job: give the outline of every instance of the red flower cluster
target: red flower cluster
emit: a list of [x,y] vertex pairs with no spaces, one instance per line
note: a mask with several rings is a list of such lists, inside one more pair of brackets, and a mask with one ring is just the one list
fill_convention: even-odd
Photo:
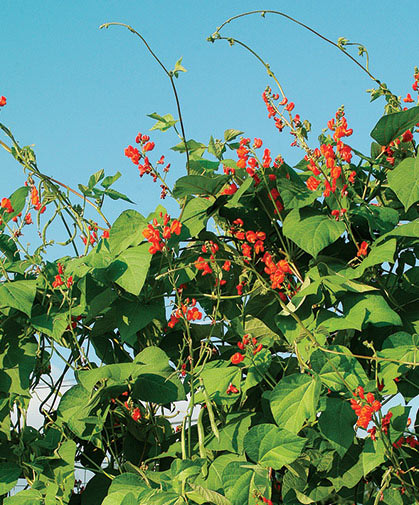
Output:
[[223,195],[233,195],[238,189],[237,185],[233,182],[233,183],[227,186],[220,194]]
[[[149,136],[138,133],[135,140],[140,146],[141,152],[136,148],[130,145],[124,150],[124,154],[136,165],[138,166],[140,178],[145,174],[150,174],[152,177],[154,182],[156,182],[158,178],[158,173],[156,169],[154,169],[148,157],[146,154],[154,149],[155,143],[151,141]],[[164,183],[162,186],[161,198],[165,198],[168,188]],[[158,165],[164,164],[164,156],[161,156],[159,160],[155,163]],[[170,166],[170,162],[163,170],[163,172],[168,173]],[[143,164],[139,163],[142,158]]]
[[31,203],[34,207],[34,209],[38,211],[42,214],[46,209],[45,205],[41,207],[41,203],[39,198],[39,194],[37,189],[33,184],[31,187]]
[[0,107],[2,107],[6,105],[7,101],[6,97],[5,96],[1,96],[0,99]]
[[[374,413],[374,412],[378,412],[381,408],[381,403],[377,400],[375,398],[373,393],[368,393],[365,395],[363,387],[359,386],[355,392],[353,396],[359,396],[360,400],[351,399],[351,408],[356,412],[354,413],[358,416],[357,425],[367,430],[368,425],[370,422]],[[363,399],[363,402],[359,401]]]
[[263,344],[258,344],[257,339],[254,337],[250,338],[248,334],[245,334],[242,339],[242,340],[237,343],[238,348],[241,350],[245,350],[246,347],[250,345],[252,347],[252,351],[253,355],[255,355],[263,348]]
[[[268,113],[268,118],[273,118],[276,127],[281,133],[284,127],[284,124],[281,118],[277,116],[277,111],[272,103],[280,98],[278,94],[272,94],[272,91],[270,87],[267,87],[265,91],[262,93],[262,97],[267,109]],[[287,105],[288,100],[285,96],[277,105],[288,107],[289,113],[294,107],[293,103]]]
[[10,199],[6,198],[2,198],[1,203],[1,208],[5,208],[7,213],[11,214],[12,213],[14,212]]
[[183,304],[172,314],[170,319],[168,323],[168,327],[173,328],[182,318],[188,321],[194,321],[202,319],[202,314],[196,306],[196,299],[193,298],[191,301],[187,298],[184,304]]
[[403,444],[407,444],[413,449],[415,449],[418,445],[419,447],[419,441],[413,436],[409,436],[406,438],[402,436],[400,439],[392,444],[394,448],[400,448]]
[[142,233],[145,238],[152,244],[149,249],[149,253],[153,254],[164,249],[166,240],[170,239],[172,235],[180,235],[182,225],[179,221],[175,219],[170,222],[170,216],[167,214],[164,215],[160,212],[160,217],[163,221],[161,225],[154,217],[152,224],[148,224],[147,228]]
[[93,246],[98,239],[97,232],[98,229],[97,224],[98,223],[94,223],[93,226],[89,225],[88,228],[89,233],[87,238],[84,236],[81,237],[84,244],[86,245],[88,241]]
[[252,256],[252,250],[256,255],[264,252],[264,242],[266,238],[266,233],[261,231],[256,232],[251,230],[247,231],[244,231],[243,224],[244,224],[242,219],[239,218],[234,221],[230,231],[237,240],[241,242],[241,250],[244,257],[250,259]]
[[52,284],[52,287],[55,288],[59,287],[65,284],[66,284],[67,288],[70,288],[73,284],[73,277],[71,276],[68,277],[66,282],[60,277],[64,274],[64,270],[62,265],[59,263],[57,264],[58,270],[58,275],[55,276],[55,279]]
[[390,421],[393,415],[391,411],[390,411],[382,418],[381,425],[381,431],[382,429],[383,433],[388,434],[388,426],[390,425]]
[[233,354],[230,359],[232,364],[237,364],[241,363],[244,359],[244,355],[240,354],[242,353],[236,352],[238,353]]
[[[287,274],[293,274],[288,263],[286,260],[281,260],[275,263],[270,253],[266,252],[263,257],[262,260],[265,265],[264,271],[270,276],[271,284],[272,289],[281,289],[284,282]],[[281,297],[282,301],[286,301],[286,297],[283,293]]]

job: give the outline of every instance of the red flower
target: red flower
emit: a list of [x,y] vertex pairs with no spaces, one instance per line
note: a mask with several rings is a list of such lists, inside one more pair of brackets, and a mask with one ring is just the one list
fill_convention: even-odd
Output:
[[409,92],[406,96],[407,97],[403,99],[403,102],[408,103],[413,103],[414,101],[411,96]]
[[256,149],[261,147],[262,145],[262,140],[257,138],[255,138],[254,141],[253,148]]
[[0,107],[1,107],[6,105],[7,101],[6,97],[2,96],[0,98]]
[[244,359],[244,355],[240,354],[242,353],[236,352],[238,353],[233,354],[230,359],[232,364],[236,365],[237,364],[241,363]]
[[289,111],[290,112],[294,109],[295,105],[293,102],[291,102],[287,104],[285,108],[285,110]]
[[231,383],[230,383],[226,391],[227,394],[234,393],[232,394],[237,394],[239,392],[238,388],[237,388]]
[[226,260],[223,265],[222,268],[223,270],[228,271],[230,270],[231,266],[231,262],[230,260]]
[[56,275],[54,282],[52,283],[52,287],[55,288],[60,286],[64,284],[64,283],[60,275]]
[[155,146],[155,143],[153,142],[147,142],[143,147],[144,152],[147,152],[153,150]]
[[413,140],[413,136],[411,131],[409,130],[408,130],[403,134],[402,138],[402,142],[409,142]]
[[368,247],[368,243],[364,241],[363,241],[360,246],[358,250],[357,255],[358,257],[363,256],[367,256],[368,252],[367,251]]
[[313,176],[311,176],[307,179],[306,183],[309,190],[310,189],[311,191],[315,191],[320,183],[320,181]]
[[68,279],[67,280],[67,284],[66,282],[67,288],[70,288],[72,286],[73,282],[73,277],[71,276],[70,275]]
[[104,230],[102,234],[102,238],[109,238],[110,234],[109,235],[110,230]]

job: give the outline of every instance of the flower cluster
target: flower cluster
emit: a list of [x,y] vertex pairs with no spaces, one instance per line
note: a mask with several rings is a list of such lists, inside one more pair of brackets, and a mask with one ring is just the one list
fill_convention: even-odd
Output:
[[1,203],[1,208],[7,209],[6,210],[6,212],[10,214],[14,212],[10,199],[6,198],[2,198]]
[[[82,240],[85,245],[89,242],[93,246],[98,239],[97,232],[98,228],[97,223],[93,223],[93,225],[88,225],[88,235],[87,237],[83,236],[81,236]],[[104,235],[104,238],[106,238],[106,235]],[[109,233],[107,235],[109,238]]]
[[146,240],[152,244],[149,249],[149,253],[153,254],[163,250],[165,246],[165,242],[173,236],[171,235],[180,235],[182,224],[177,219],[171,220],[170,216],[161,212],[160,217],[163,223],[159,223],[157,219],[154,217],[152,224],[148,224],[147,228],[142,233]]
[[397,441],[392,444],[394,448],[402,448],[400,447],[404,444],[408,444],[412,449],[414,449],[419,446],[419,442],[414,436],[410,436],[406,437],[402,436]]
[[[250,352],[255,355],[262,350],[263,346],[261,343],[258,343],[256,337],[250,337],[249,334],[244,334],[241,341],[237,342],[237,347],[242,351],[246,351]],[[243,361],[245,356],[241,352],[237,352],[232,355],[230,359],[232,364],[238,364]]]
[[[136,165],[138,166],[140,178],[141,177],[146,174],[150,174],[153,178],[153,182],[156,182],[159,176],[157,170],[153,167],[147,154],[145,154],[155,149],[155,143],[151,141],[149,136],[138,133],[135,140],[137,144],[139,144],[141,151],[137,148],[130,145],[124,150],[124,154]],[[165,198],[168,188],[164,183],[160,185],[162,189],[161,198]],[[156,163],[158,165],[163,165],[165,157],[162,155]],[[164,174],[168,172],[170,168],[170,162],[163,169]]]
[[[348,128],[347,121],[345,117],[343,107],[336,112],[335,118],[329,119],[328,126],[329,130],[333,131],[333,139],[336,143],[336,152],[331,143],[323,143],[320,147],[320,149],[316,148],[310,156],[306,154],[305,159],[308,163],[306,168],[314,174],[306,180],[307,187],[314,192],[321,183],[316,177],[323,173],[323,175],[329,174],[324,181],[325,188],[323,192],[323,197],[328,197],[331,193],[335,193],[339,179],[342,180],[342,188],[341,193],[344,195],[348,186],[345,180],[345,175],[340,164],[345,163],[350,164],[352,157],[352,152],[351,147],[343,143],[341,139],[352,135],[353,130]],[[352,170],[347,176],[347,182],[353,184],[355,181],[356,171]]]
[[62,286],[65,284],[67,288],[70,288],[73,284],[73,277],[71,276],[68,277],[67,280],[63,280],[62,276],[64,273],[64,269],[61,263],[57,263],[58,270],[58,274],[55,277],[55,279],[52,284],[52,287],[55,288]]
[[202,319],[202,314],[196,306],[196,299],[191,299],[187,298],[184,303],[173,312],[170,319],[168,323],[168,327],[173,328],[181,319],[185,319],[188,321],[194,321]]
[[363,387],[359,386],[355,391],[354,396],[359,396],[359,400],[351,399],[351,408],[356,412],[354,413],[358,416],[357,425],[367,430],[367,428],[372,418],[373,414],[381,409],[381,403],[377,400],[375,398],[373,393],[368,393],[365,395]]
[[[281,289],[286,278],[287,274],[292,276],[292,271],[289,264],[286,260],[280,260],[275,263],[270,253],[266,252],[263,257],[262,260],[265,265],[264,271],[269,275],[272,289]],[[286,302],[286,297],[284,293],[280,292],[281,299]]]
[[263,253],[265,249],[264,244],[266,237],[266,233],[261,231],[255,231],[257,232],[251,230],[245,231],[243,227],[244,223],[242,219],[239,218],[234,221],[230,229],[231,234],[240,242],[240,246],[243,257],[247,260],[252,258],[253,253],[256,255]]

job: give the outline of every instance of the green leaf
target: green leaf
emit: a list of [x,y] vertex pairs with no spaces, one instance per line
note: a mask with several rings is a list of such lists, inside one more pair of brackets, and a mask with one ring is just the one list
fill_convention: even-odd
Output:
[[234,385],[240,390],[241,378],[241,371],[238,367],[230,366],[226,367],[222,366],[219,368],[204,368],[201,374],[201,378],[203,379],[205,389],[211,399],[218,404],[229,404],[236,399],[238,395],[227,395],[227,389],[230,383]]
[[363,466],[363,473],[364,477],[378,466],[385,461],[385,447],[383,441],[379,438],[374,441],[370,438],[366,438],[365,442],[361,457]]
[[194,497],[202,499],[206,502],[210,503],[214,505],[231,505],[231,503],[226,497],[215,491],[211,490],[199,485],[191,484],[193,491],[186,493],[189,498],[194,499]]
[[204,229],[208,220],[207,210],[211,206],[211,202],[205,199],[199,198],[194,198],[188,202],[185,207],[182,218],[182,224],[188,228],[191,237],[196,237],[200,231]]
[[391,239],[386,242],[380,245],[380,244],[375,243],[367,257],[363,260],[360,266],[355,269],[346,269],[343,273],[347,278],[354,279],[361,277],[367,268],[387,262],[393,263],[397,243],[395,239]]
[[244,132],[239,130],[233,129],[226,129],[224,133],[224,138],[226,142],[227,142],[231,141],[235,139],[240,135],[244,133]]
[[23,312],[30,317],[33,303],[35,297],[37,280],[19,280],[18,281],[4,282],[0,287],[0,306],[5,307],[13,307]]
[[44,501],[43,502],[42,494],[38,490],[31,488],[33,489],[27,489],[19,492],[11,496],[4,498],[3,505],[43,505]]
[[121,177],[121,173],[119,171],[114,175],[105,177],[101,183],[101,186],[107,189],[108,188]]
[[110,231],[109,244],[111,251],[115,256],[125,249],[126,249],[130,246],[135,246],[141,243],[145,239],[141,232],[147,227],[147,221],[141,214],[134,210],[126,210],[118,217],[112,226]]
[[142,373],[137,377],[132,390],[132,397],[144,401],[162,404],[166,404],[172,402],[186,399],[184,387],[177,377],[168,378],[173,374],[160,372],[162,373]]
[[[113,200],[117,200],[121,199],[130,203],[135,203],[125,195],[113,189],[107,189],[104,191],[99,193],[102,193],[107,196],[108,196]],[[98,191],[95,189],[93,189],[94,193]]]
[[120,491],[122,491],[126,493],[131,492],[138,495],[138,491],[143,488],[146,488],[146,484],[142,478],[138,475],[131,473],[124,473],[119,475],[118,475],[113,479],[109,488],[109,494]]
[[15,486],[21,473],[20,467],[14,463],[10,462],[0,462],[0,495],[6,494],[9,491]]
[[[333,484],[337,492],[343,487],[350,489],[354,487],[363,477],[363,468],[362,461],[360,457],[361,451],[361,445],[353,445],[345,454],[343,458],[340,457],[336,454],[333,461],[332,470],[328,477],[328,478]],[[352,427],[352,432],[354,431]]]
[[173,191],[174,198],[179,198],[190,195],[211,195],[215,196],[227,182],[229,178],[223,175],[214,177],[210,177],[198,175],[190,175],[179,178],[176,182]]
[[283,224],[283,229],[284,235],[290,239],[302,249],[310,254],[314,257],[323,249],[337,240],[345,230],[344,222],[336,221],[321,213],[313,209],[293,209],[287,216]]
[[[189,152],[195,154],[200,158],[205,151],[207,146],[192,139],[186,142],[187,147]],[[185,152],[185,144],[182,140],[180,143],[175,146],[171,148],[171,150],[183,153]]]
[[[343,391],[348,392],[347,387],[354,391],[357,386],[365,386],[369,380],[364,370],[358,361],[346,347],[333,345],[328,347],[330,353],[319,349],[313,352],[310,358],[310,361],[313,371],[319,375],[322,382],[327,387],[335,391]],[[335,354],[337,352],[343,354]]]
[[122,252],[113,263],[109,266],[108,270],[112,273],[113,278],[117,284],[130,293],[138,296],[146,279],[152,256],[149,252],[149,244],[142,244],[136,247],[132,247]]
[[392,236],[405,237],[417,238],[419,235],[419,219],[415,220],[405,224],[400,225],[393,230],[383,235],[377,239],[376,243],[379,243],[388,238]]
[[250,427],[254,414],[239,412],[226,415],[226,423],[224,427],[219,430],[219,440],[212,433],[209,437],[209,441],[206,445],[206,448],[213,451],[227,451],[242,454],[243,450],[243,444],[244,438]]
[[356,421],[356,416],[349,403],[343,399],[333,398],[326,398],[326,406],[319,419],[319,427],[321,432],[334,448],[341,458],[353,443],[355,433],[353,427]]
[[267,349],[261,349],[253,358],[248,368],[246,377],[245,382],[243,388],[243,392],[246,392],[247,390],[263,381],[265,376],[266,371],[268,370],[272,361],[272,357],[271,352]]
[[255,492],[259,493],[267,497],[271,487],[267,469],[256,466],[238,462],[230,462],[225,468],[223,475],[223,480],[226,497],[229,499],[232,505],[255,505]]
[[299,457],[307,440],[287,430],[278,428],[271,424],[261,424],[251,428],[244,438],[244,448],[250,459],[265,467],[271,467],[276,470],[280,470],[285,465],[291,464]]
[[104,177],[104,170],[102,169],[90,176],[88,183],[88,189],[92,190],[91,189]]
[[214,155],[217,159],[221,160],[222,159],[222,155],[225,150],[224,144],[219,140],[218,139],[214,139],[213,136],[211,136],[208,144],[208,148],[207,149],[209,153]]
[[377,122],[371,133],[371,137],[375,139],[381,146],[386,146],[393,140],[415,125],[419,120],[419,106],[408,109],[408,110],[395,113],[384,116]]
[[181,63],[182,63],[182,61],[183,57],[182,57],[176,61],[175,66],[173,71],[173,75],[177,78],[178,76],[178,72],[187,72],[186,68],[183,67]]
[[289,180],[285,178],[281,178],[277,180],[277,187],[286,210],[304,207],[310,205],[321,195],[321,191],[312,191],[308,189],[306,185],[299,180]]
[[160,116],[160,115],[156,113],[152,113],[147,116],[153,119],[156,119],[157,121],[150,130],[156,130],[165,131],[169,129],[173,126],[179,121],[175,120],[173,116],[171,114],[167,114],[163,116]]
[[281,379],[280,381],[272,391],[270,395],[270,407],[275,421],[278,426],[293,433],[298,433],[301,428],[307,419],[311,420],[315,419],[320,394],[321,384],[317,378],[313,378],[305,374],[292,374]]
[[219,161],[212,161],[205,159],[197,159],[195,160],[190,160],[189,167],[191,171],[191,175],[211,175],[218,170],[219,165]]
[[363,294],[347,294],[343,300],[343,310],[346,318],[358,322],[361,328],[362,328],[369,324],[380,327],[393,325],[397,326],[401,326],[402,322],[399,315],[395,311],[391,309],[384,298],[379,294],[365,293]]
[[130,303],[125,300],[119,299],[113,306],[117,318],[116,320],[117,326],[120,332],[121,340],[131,344],[131,337],[134,336],[133,343],[137,342],[137,338],[136,333],[145,327],[154,319],[159,319],[163,320],[165,315],[162,303],[158,302],[148,304],[144,303],[140,303],[137,301]]
[[390,187],[395,193],[404,206],[406,213],[411,206],[419,201],[419,157],[414,158],[407,158],[400,162],[400,164],[392,171],[388,173],[388,182]]
[[4,253],[7,259],[11,262],[18,260],[20,257],[15,241],[8,235],[2,231],[0,234],[0,251]]

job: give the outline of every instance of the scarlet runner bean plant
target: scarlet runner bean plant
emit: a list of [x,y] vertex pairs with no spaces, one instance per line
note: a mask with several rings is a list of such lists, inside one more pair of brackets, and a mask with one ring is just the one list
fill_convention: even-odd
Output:
[[[107,176],[100,170],[76,190],[42,172],[31,147],[21,147],[7,126],[0,124],[5,137],[0,143],[23,167],[26,184],[1,199],[0,371],[0,487],[4,504],[168,505],[185,503],[226,505],[287,504],[412,504],[418,500],[418,425],[405,404],[418,395],[418,244],[419,160],[416,140],[419,129],[418,68],[401,96],[395,95],[349,52],[350,41],[342,38],[336,44],[281,12],[257,11],[233,17],[218,28],[208,41],[226,40],[251,52],[272,79],[260,95],[273,126],[302,152],[300,163],[292,167],[254,131],[248,138],[240,130],[226,129],[224,138],[202,143],[186,137],[175,80],[184,69],[180,60],[169,71],[137,30],[121,24],[141,39],[171,82],[177,105],[177,116],[152,114],[153,130],[173,131],[181,140],[172,150],[185,154],[187,171],[171,186],[166,178],[175,157],[160,154],[154,135],[133,132],[131,145],[121,146],[121,164],[125,153],[127,170],[137,166],[140,185],[148,175],[161,187],[161,199],[172,198],[179,204],[179,214],[171,217],[162,204],[149,216],[127,209],[110,225],[103,212],[105,198],[129,200],[110,187],[122,174]],[[224,27],[237,17],[271,13],[293,20],[335,46],[356,63],[375,83],[370,99],[385,97],[385,112],[373,129],[370,153],[363,154],[350,144],[355,124],[349,124],[343,106],[334,113],[317,140],[310,137],[311,126],[298,106],[298,98],[286,93],[268,64],[245,43],[224,35]],[[27,418],[28,403],[42,384],[50,391],[38,408],[45,422],[37,431]],[[75,252],[59,258],[59,248],[48,239],[50,226],[57,219],[69,237],[62,243]],[[33,253],[28,250],[21,238],[28,226],[38,226],[40,243]],[[85,487],[74,475],[79,468],[91,472]],[[7,497],[20,478],[28,484],[24,490]],[[62,382],[72,373],[77,383],[64,392]],[[185,417],[177,416],[177,402],[188,401]],[[51,362],[62,362],[58,379],[51,372]],[[0,97],[0,106],[5,114],[6,98]],[[358,44],[359,55],[369,54]]]

